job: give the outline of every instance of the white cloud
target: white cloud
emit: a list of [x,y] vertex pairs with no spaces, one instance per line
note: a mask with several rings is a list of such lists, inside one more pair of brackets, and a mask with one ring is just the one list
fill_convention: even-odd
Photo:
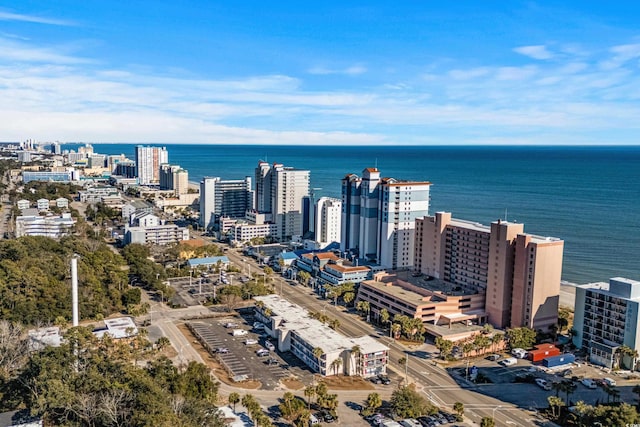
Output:
[[533,45],[529,46],[523,46],[512,49],[517,53],[527,56],[534,59],[541,60],[546,60],[554,58],[555,55],[547,49],[547,47],[543,45]]
[[26,15],[9,12],[0,10],[0,21],[17,21],[35,23],[51,25],[66,26],[71,26],[76,25],[71,21],[63,20],[52,18],[43,17],[30,15]]
[[26,43],[4,38],[0,38],[0,64],[3,62],[13,62],[15,61],[29,63],[50,63],[61,64],[84,63],[92,62],[90,60],[71,55],[59,48],[34,47]]
[[346,68],[334,69],[321,66],[312,67],[306,71],[310,74],[319,75],[331,75],[333,74],[354,76],[363,74],[367,72],[367,68],[361,65],[354,65]]

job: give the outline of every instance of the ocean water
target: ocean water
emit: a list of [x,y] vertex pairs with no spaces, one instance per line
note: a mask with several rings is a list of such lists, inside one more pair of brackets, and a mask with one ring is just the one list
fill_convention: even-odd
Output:
[[[240,179],[253,174],[258,161],[265,160],[311,171],[311,184],[317,195],[340,197],[340,179],[348,173],[360,174],[364,168],[377,166],[383,176],[409,180],[432,181],[430,212],[449,211],[456,218],[476,221],[485,224],[501,218],[524,223],[526,232],[543,236],[559,237],[565,241],[563,280],[579,283],[604,281],[617,276],[640,280],[640,147],[328,147],[181,145],[167,145],[170,163],[180,165],[189,171],[189,180],[198,182],[203,176],[219,176],[224,179]],[[134,144],[94,144],[95,152],[107,154],[124,154],[134,160]],[[77,148],[70,144],[63,148]]]

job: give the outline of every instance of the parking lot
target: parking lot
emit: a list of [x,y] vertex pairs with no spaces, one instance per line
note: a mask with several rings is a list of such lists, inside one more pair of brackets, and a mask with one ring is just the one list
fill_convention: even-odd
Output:
[[[209,319],[189,323],[188,326],[208,351],[216,356],[232,378],[237,381],[250,380],[258,380],[262,385],[262,389],[272,390],[279,386],[279,381],[285,378],[294,377],[303,380],[310,380],[312,374],[296,357],[289,353],[280,354],[277,350],[269,352],[265,347],[266,336],[252,327],[254,322],[252,314],[247,313],[242,316],[230,316],[225,318]],[[233,336],[233,330],[247,331],[245,335]],[[258,356],[257,351],[261,349],[266,351],[264,356]],[[246,344],[256,340],[256,344]],[[271,364],[267,363],[269,359],[273,360]]]
[[202,304],[209,298],[215,298],[220,287],[229,284],[236,284],[238,285],[250,279],[243,275],[238,273],[229,273],[224,275],[211,273],[209,274],[205,273],[200,275],[183,277],[171,278],[168,281],[169,285],[175,289],[176,293],[173,300],[174,304],[178,305],[189,306]]

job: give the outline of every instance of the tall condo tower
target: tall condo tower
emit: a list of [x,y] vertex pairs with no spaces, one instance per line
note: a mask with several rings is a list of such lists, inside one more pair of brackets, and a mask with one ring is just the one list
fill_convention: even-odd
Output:
[[135,158],[136,164],[136,173],[140,185],[160,185],[160,166],[163,164],[168,163],[168,152],[166,147],[162,147],[140,146],[142,145],[136,147],[136,154]]
[[428,215],[429,203],[430,182],[403,181],[392,178],[381,178],[378,168],[365,168],[361,177],[354,174],[348,174],[342,180],[342,201],[341,250],[350,252],[354,255],[369,262],[373,262],[393,270],[411,268],[413,263],[415,219]]
[[259,213],[271,213],[274,221],[278,226],[278,239],[282,241],[288,241],[294,236],[301,236],[303,232],[303,198],[309,195],[310,171],[297,169],[276,163],[271,165],[261,160],[255,170],[256,192],[256,200],[255,207]]
[[216,218],[221,217],[240,218],[244,217],[247,210],[253,209],[253,193],[251,189],[251,177],[247,176],[242,180],[222,180],[218,177],[204,177],[200,183],[200,220],[201,226],[207,229],[213,227]]

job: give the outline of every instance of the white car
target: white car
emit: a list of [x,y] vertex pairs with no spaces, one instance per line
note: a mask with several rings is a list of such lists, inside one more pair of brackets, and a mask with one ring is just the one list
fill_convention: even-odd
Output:
[[258,344],[258,341],[255,339],[246,339],[245,341],[245,345],[254,345]]
[[241,329],[235,329],[232,331],[232,335],[235,336],[244,336],[248,334],[248,331]]
[[253,328],[257,330],[264,330],[265,326],[262,322],[257,321],[253,323]]
[[597,384],[593,379],[585,378],[581,381],[583,385],[590,389],[595,389],[597,388]]
[[548,391],[552,389],[552,388],[551,384],[547,381],[541,378],[536,378],[535,383],[543,389]]
[[269,355],[271,353],[268,350],[264,349],[259,349],[256,351],[256,355],[259,357],[264,357]]
[[269,341],[265,341],[265,347],[270,351],[275,351],[275,347],[274,344]]

